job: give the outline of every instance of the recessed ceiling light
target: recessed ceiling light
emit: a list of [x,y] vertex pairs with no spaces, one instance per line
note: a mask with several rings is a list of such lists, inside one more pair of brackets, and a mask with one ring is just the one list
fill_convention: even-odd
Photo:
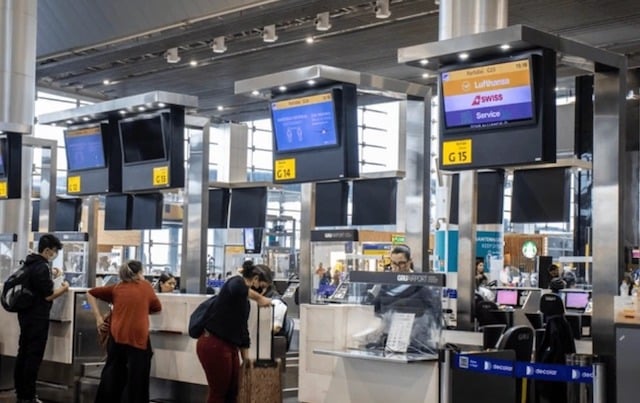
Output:
[[423,66],[428,64],[428,59],[423,59],[418,62],[422,65],[423,65]]
[[139,106],[138,109],[138,111],[144,111],[147,109],[143,106]]
[[158,107],[163,108],[167,105],[166,104],[161,102],[157,104]]
[[250,93],[254,96],[256,96],[260,95],[260,92],[258,90],[254,90]]
[[106,79],[103,80],[103,85],[109,85],[111,84],[110,80]]
[[311,79],[307,81],[307,84],[310,86],[312,86],[316,84],[316,81],[312,79]]
[[313,44],[314,42],[314,37],[312,36],[307,36],[305,40],[307,44]]
[[501,50],[509,50],[511,47],[511,45],[507,44],[502,44],[500,47]]
[[467,60],[469,58],[469,54],[465,52],[461,53],[458,56],[460,60]]
[[190,66],[194,67],[198,65],[198,62],[195,60],[191,60],[190,62]]
[[73,120],[67,120],[66,123],[68,124],[72,124],[73,122]]
[[280,92],[285,92],[287,89],[287,87],[283,85],[282,86],[278,86],[280,87],[278,88]]
[[126,110],[121,110],[118,112],[122,115],[126,114],[127,113]]
[[90,120],[90,118],[85,116],[84,118],[83,116],[83,121],[85,121],[85,122]]
[[218,105],[217,108],[218,111],[220,111],[224,110],[224,106],[220,105]]

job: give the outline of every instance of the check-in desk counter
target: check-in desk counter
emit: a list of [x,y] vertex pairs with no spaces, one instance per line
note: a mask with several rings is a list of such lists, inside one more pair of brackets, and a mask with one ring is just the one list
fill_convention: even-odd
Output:
[[633,297],[620,297],[618,296],[614,298],[614,304],[616,335],[615,334],[616,346],[616,387],[617,391],[616,395],[618,403],[634,403],[638,401],[637,380],[637,375],[640,371],[640,361],[637,356],[637,351],[640,351],[640,301]]
[[[304,402],[386,402],[393,401],[422,402],[438,402],[438,350],[442,329],[441,282],[429,287],[428,279],[421,273],[404,274],[394,273],[369,273],[363,279],[351,272],[351,285],[343,298],[345,303],[301,305],[300,332],[299,399]],[[376,278],[368,275],[381,275]]]
[[212,296],[208,295],[166,293],[158,294],[162,307],[162,312],[150,316],[150,332],[151,344],[154,351],[154,355],[151,364],[151,377],[174,381],[205,385],[207,384],[204,372],[196,355],[196,339],[192,339],[188,334],[188,323],[191,314],[200,303]]
[[[73,387],[80,372],[80,367],[83,363],[99,361],[105,356],[97,342],[97,338],[95,320],[90,307],[86,300],[86,288],[70,288],[69,291],[54,301],[51,309],[48,339],[42,365],[39,374],[39,381],[54,385],[57,391],[55,400],[62,401],[73,394]],[[10,357],[11,367],[17,354],[20,331],[16,314],[0,309],[0,341],[0,355]],[[3,374],[10,370],[3,365]]]

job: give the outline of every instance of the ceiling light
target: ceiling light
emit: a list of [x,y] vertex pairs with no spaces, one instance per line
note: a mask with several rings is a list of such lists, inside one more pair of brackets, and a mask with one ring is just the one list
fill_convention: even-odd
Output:
[[285,92],[287,89],[287,87],[283,85],[282,86],[278,86],[280,87],[278,88],[280,92]]
[[469,54],[465,52],[461,53],[458,56],[460,60],[467,60],[469,58]]
[[329,12],[321,12],[323,13],[318,13],[314,21],[314,23],[316,30],[321,31],[328,31],[332,26],[330,22],[330,16]]
[[276,34],[276,27],[273,23],[272,25],[268,25],[264,27],[263,34],[263,41],[268,43],[272,43],[277,41],[278,37]]
[[118,112],[122,115],[126,114],[127,113],[126,110],[121,110]]
[[260,95],[260,92],[257,90],[253,90],[251,94],[254,96],[256,96]]
[[103,85],[109,85],[111,84],[110,80],[106,79],[103,80]]
[[218,105],[217,108],[218,111],[220,111],[224,110],[224,107],[222,105]]
[[90,118],[86,116],[82,118],[84,122],[85,121],[86,122],[90,120]]
[[420,65],[424,66],[428,64],[428,59],[422,59],[419,61]]
[[507,44],[502,44],[500,47],[501,50],[505,51],[510,49],[511,47],[511,45]]
[[146,110],[147,109],[143,106],[140,106],[136,109],[141,112]]
[[164,108],[166,105],[165,103],[161,102],[156,105],[160,108]]
[[389,18],[391,15],[389,3],[389,0],[377,0],[376,3],[375,9],[376,18],[382,19]]
[[165,52],[165,56],[167,63],[169,63],[173,64],[178,63],[181,59],[178,52],[178,48],[170,48]]
[[307,44],[311,44],[314,43],[314,39],[313,36],[308,36],[305,40]]
[[190,66],[195,67],[199,64],[198,63],[196,60],[191,60],[190,62]]
[[307,84],[310,86],[314,86],[316,83],[316,81],[312,79],[311,79],[307,81]]
[[429,78],[430,74],[428,73],[423,73],[422,76],[422,78]]
[[224,53],[227,49],[227,48],[225,44],[225,38],[224,36],[215,37],[212,45],[212,49],[214,53]]

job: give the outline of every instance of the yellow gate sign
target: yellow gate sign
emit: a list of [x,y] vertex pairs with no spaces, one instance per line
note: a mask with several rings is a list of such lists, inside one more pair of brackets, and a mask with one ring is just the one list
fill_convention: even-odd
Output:
[[460,165],[471,164],[473,160],[472,151],[472,139],[459,139],[461,140],[442,141],[442,153],[441,157],[443,166]]
[[286,158],[288,159],[275,160],[275,167],[274,171],[275,181],[294,180],[296,177],[296,162],[295,158]]

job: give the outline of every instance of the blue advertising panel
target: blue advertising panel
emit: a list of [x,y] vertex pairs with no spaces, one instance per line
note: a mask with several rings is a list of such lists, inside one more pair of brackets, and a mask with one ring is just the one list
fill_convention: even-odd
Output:
[[[439,259],[447,262],[446,268],[442,268],[443,271],[452,272],[457,272],[458,262],[458,230],[441,230],[435,232],[435,254]],[[503,237],[501,231],[476,231],[476,256],[484,258],[488,256],[503,256]]]
[[277,151],[291,151],[321,147],[334,146],[338,145],[335,110],[332,92],[273,102],[271,108],[275,141],[275,147]]

